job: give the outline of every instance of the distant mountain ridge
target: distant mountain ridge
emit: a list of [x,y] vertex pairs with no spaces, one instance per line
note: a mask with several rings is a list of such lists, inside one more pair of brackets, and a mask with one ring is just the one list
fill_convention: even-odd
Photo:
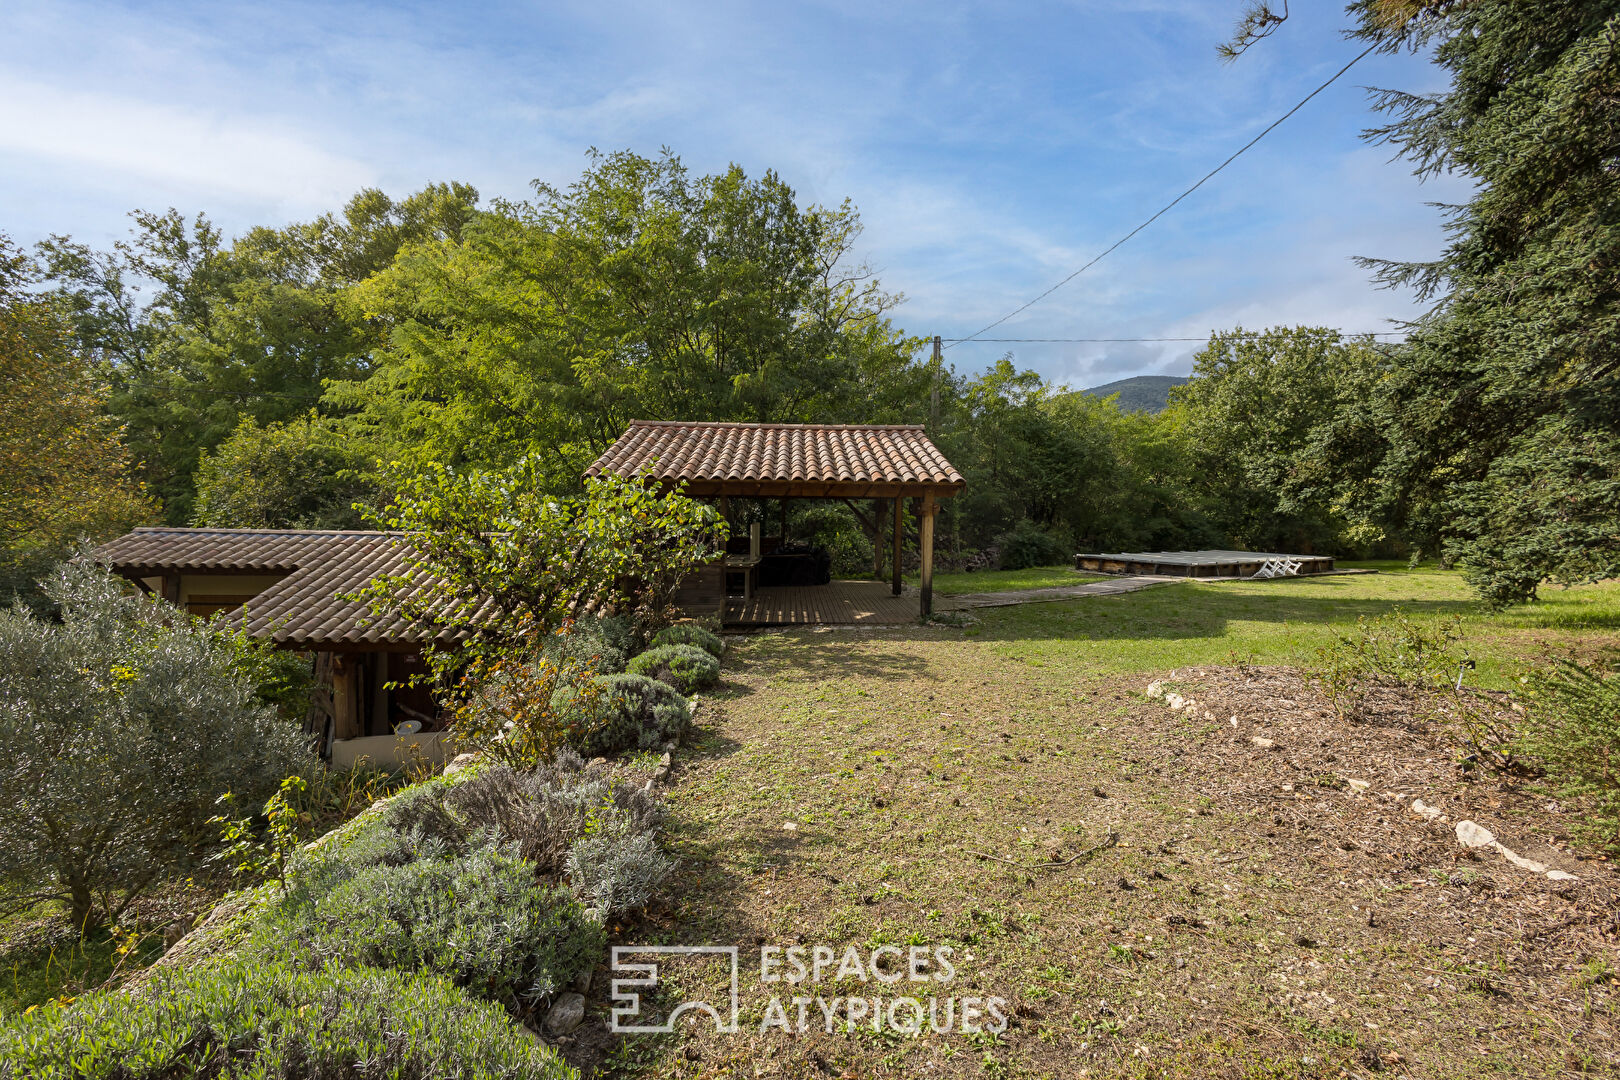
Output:
[[1119,394],[1118,406],[1123,411],[1158,413],[1167,408],[1169,391],[1173,387],[1185,384],[1190,381],[1189,377],[1151,375],[1126,378],[1081,391],[1086,395],[1103,398]]

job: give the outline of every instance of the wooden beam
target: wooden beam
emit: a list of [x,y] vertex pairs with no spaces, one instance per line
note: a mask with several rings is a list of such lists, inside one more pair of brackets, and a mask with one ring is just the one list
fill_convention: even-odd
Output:
[[875,523],[875,518],[869,517],[859,509],[851,498],[841,497],[840,501],[849,508],[865,531],[875,534],[880,525]]
[[333,739],[345,739],[357,737],[361,734],[359,719],[356,674],[357,662],[348,655],[336,655],[334,659],[332,670],[333,678],[332,696],[334,719]]
[[[720,626],[724,628],[727,611],[728,580],[727,567],[728,558],[727,551],[723,546],[719,560],[720,602],[719,606],[718,619]],[[728,542],[730,537],[729,508],[729,497],[722,493],[718,499],[718,510],[722,519],[726,521]]]
[[921,616],[926,619],[931,613],[932,605],[932,575],[935,504],[933,494],[923,494],[919,525]]
[[892,595],[901,596],[902,588],[903,521],[904,517],[903,501],[897,497],[891,500],[891,509],[893,517],[892,528]]
[[874,579],[880,581],[884,579],[884,511],[886,504],[885,500],[874,499],[872,505],[872,542],[874,561],[873,567]]

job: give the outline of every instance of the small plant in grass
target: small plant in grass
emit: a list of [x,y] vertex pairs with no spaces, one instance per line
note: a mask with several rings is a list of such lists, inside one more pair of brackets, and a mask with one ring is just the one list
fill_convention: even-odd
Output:
[[724,643],[719,636],[701,627],[691,623],[683,623],[666,627],[655,635],[649,644],[653,647],[664,645],[688,645],[700,648],[719,659],[724,650]]
[[1368,691],[1375,686],[1400,686],[1432,690],[1448,685],[1462,658],[1457,644],[1460,639],[1458,619],[1443,619],[1426,624],[1398,609],[1372,619],[1362,615],[1350,632],[1338,636],[1332,643],[1317,650],[1318,663],[1312,673],[1341,720],[1358,721]]
[[627,673],[641,675],[667,683],[684,695],[716,684],[720,675],[718,659],[706,651],[693,645],[660,645],[633,658],[626,667]]
[[1577,833],[1613,853],[1620,854],[1620,673],[1605,671],[1565,658],[1524,678],[1529,707],[1517,745],[1524,753],[1540,762],[1545,770],[1545,782],[1558,796],[1578,802],[1589,811],[1572,826]]
[[1413,702],[1419,718],[1454,731],[1466,749],[1464,763],[1480,761],[1498,770],[1517,768],[1503,709],[1493,700],[1459,687],[1458,674],[1469,662],[1461,645],[1460,622],[1456,617],[1421,622],[1399,608],[1376,618],[1360,617],[1353,629],[1317,651],[1318,661],[1310,673],[1343,722],[1363,721],[1368,696],[1376,687],[1399,687],[1417,692]]
[[[264,805],[265,829],[261,837],[250,818],[231,818],[222,814],[210,819],[210,823],[220,826],[223,848],[214,858],[227,866],[234,876],[274,877],[286,892],[288,863],[304,838],[305,828],[313,819],[308,812],[300,810],[297,805],[309,787],[303,775],[284,778],[278,791]],[[237,797],[228,791],[217,800],[225,809],[235,809]]]

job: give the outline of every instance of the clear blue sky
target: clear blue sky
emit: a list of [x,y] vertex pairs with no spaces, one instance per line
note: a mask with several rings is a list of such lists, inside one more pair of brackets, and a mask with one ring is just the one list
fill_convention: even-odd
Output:
[[[564,184],[581,170],[585,148],[673,149],[695,170],[776,168],[807,202],[854,201],[867,225],[861,251],[888,287],[908,296],[895,319],[911,333],[964,336],[1060,280],[1271,122],[1361,49],[1339,35],[1347,20],[1336,3],[1298,3],[1288,24],[1233,65],[1215,56],[1242,0],[1037,3],[466,3],[91,3],[15,1],[0,9],[0,230],[25,243],[59,231],[99,245],[123,235],[131,208],[204,210],[229,233],[333,210],[362,185],[403,195],[430,181],[464,179],[487,196],[523,197],[532,178]],[[1357,138],[1370,122],[1365,85],[1436,90],[1440,77],[1423,56],[1370,57],[1199,192],[1102,263],[992,335],[1000,337],[1204,336],[1213,328],[1307,322],[1369,331],[1416,312],[1408,296],[1373,289],[1349,256],[1427,257],[1443,239],[1431,200],[1457,201],[1467,188],[1453,179],[1419,186],[1403,164]],[[960,369],[978,369],[1007,351],[1055,380],[1083,387],[1131,374],[1185,373],[1195,345],[973,345],[947,354]]]

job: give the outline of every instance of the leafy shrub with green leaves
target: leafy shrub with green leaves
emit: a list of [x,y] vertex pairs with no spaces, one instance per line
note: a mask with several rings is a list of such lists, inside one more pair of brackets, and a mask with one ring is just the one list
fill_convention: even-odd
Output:
[[1620,672],[1600,670],[1566,658],[1526,678],[1529,707],[1517,746],[1544,766],[1546,783],[1559,797],[1575,800],[1587,809],[1587,815],[1577,819],[1572,831],[1614,853],[1620,854]]
[[1065,544],[1062,539],[1043,529],[1034,522],[1026,518],[1018,521],[1011,530],[1000,535],[995,542],[1000,551],[1000,570],[1016,570],[1034,567],[1066,564],[1073,560],[1072,545]]
[[532,768],[552,760],[561,749],[588,746],[601,722],[600,691],[589,667],[567,656],[555,660],[543,654],[528,657],[493,654],[470,658],[462,674],[463,688],[452,696],[453,721],[447,738],[458,751],[474,751],[489,759],[520,768]]
[[627,674],[641,675],[667,683],[681,693],[686,694],[714,685],[719,679],[719,662],[712,653],[693,645],[667,644],[657,646],[631,659],[626,666]]
[[107,989],[80,998],[68,1006],[53,1004],[0,1021],[0,1080],[198,1080],[250,1076],[264,1080],[432,1080],[450,1075],[466,1080],[560,1080],[577,1075],[554,1053],[516,1030],[501,1005],[475,1001],[444,978],[419,973],[324,966],[316,970],[246,955],[158,973],[140,994]]
[[666,645],[689,645],[702,649],[718,659],[724,653],[724,643],[719,636],[693,623],[683,623],[667,627],[660,631],[651,639],[650,646],[655,647]]
[[571,621],[549,638],[543,650],[546,655],[556,660],[567,658],[600,674],[621,672],[635,648],[636,627],[630,616],[590,616]]
[[1467,658],[1461,643],[1460,622],[1456,616],[1423,621],[1398,608],[1380,616],[1359,618],[1353,629],[1317,651],[1317,662],[1309,673],[1325,694],[1339,719],[1350,723],[1365,720],[1368,697],[1375,688],[1403,688],[1416,692],[1409,703],[1418,719],[1434,723],[1458,735],[1471,760],[1476,758],[1496,769],[1516,768],[1511,746],[1511,734],[1502,708],[1492,699],[1458,688],[1457,677]]
[[536,884],[534,867],[485,836],[462,852],[417,837],[418,857],[402,864],[386,860],[365,866],[359,850],[339,849],[302,867],[285,901],[266,920],[266,946],[273,954],[304,955],[351,965],[430,971],[445,975],[483,998],[532,1002],[553,993],[593,966],[606,941],[600,924],[586,917],[578,901],[565,888]]
[[1459,620],[1454,617],[1424,623],[1398,608],[1377,617],[1360,616],[1354,628],[1317,650],[1318,661],[1312,673],[1341,720],[1357,720],[1368,691],[1376,685],[1434,690],[1452,684],[1461,661]]
[[195,865],[214,845],[216,798],[230,790],[247,806],[262,806],[286,777],[308,771],[315,762],[299,731],[259,701],[230,641],[159,599],[126,594],[124,583],[93,563],[65,563],[43,587],[60,610],[59,619],[36,618],[20,608],[0,613],[0,726],[5,732],[10,781],[0,784],[0,906],[59,899],[80,928],[113,921],[152,884]]

